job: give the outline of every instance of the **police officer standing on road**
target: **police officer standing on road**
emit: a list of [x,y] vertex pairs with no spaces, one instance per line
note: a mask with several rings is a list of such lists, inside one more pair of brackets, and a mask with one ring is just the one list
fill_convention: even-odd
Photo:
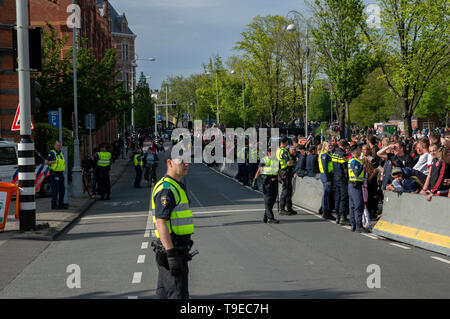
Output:
[[335,220],[331,213],[332,209],[331,205],[330,205],[332,193],[333,175],[333,166],[331,152],[333,149],[333,144],[326,142],[324,142],[322,152],[319,157],[319,162],[320,178],[323,184],[322,210],[323,214],[322,217],[325,219]]
[[349,145],[346,140],[343,139],[338,142],[338,147],[332,155],[333,175],[333,180],[335,187],[335,208],[337,215],[336,224],[346,224],[348,221],[346,215],[348,211],[348,179],[348,155]]
[[[279,162],[279,166],[280,168],[279,173],[282,185],[282,192],[280,198],[281,215],[294,215],[298,213],[292,209],[292,199],[291,199],[293,192],[292,182],[293,176],[293,169],[294,161],[286,147],[288,146],[288,138],[284,135],[280,140],[280,147],[276,154],[276,157]],[[286,206],[287,210],[284,209]]]
[[143,157],[140,151],[136,150],[133,152],[134,168],[135,166],[136,175],[134,183],[134,187],[137,188],[141,188],[140,183],[142,178],[143,168]]
[[256,186],[255,183],[260,174],[262,174],[263,189],[265,209],[265,214],[262,222],[271,224],[280,222],[274,218],[274,215],[272,210],[277,198],[278,192],[278,176],[279,164],[277,159],[271,159],[271,148],[269,147],[267,152],[268,156],[264,157],[261,161],[253,182],[253,186]]
[[189,164],[182,159],[169,157],[166,162],[167,164],[167,171],[165,176],[157,182],[153,190],[152,199],[153,221],[156,227],[155,232],[156,238],[152,245],[156,254],[156,261],[158,269],[158,280],[156,292],[156,298],[161,299],[189,299],[188,282],[188,262],[195,253],[189,253],[193,243],[191,236],[194,232],[193,216],[189,206],[189,199],[187,195],[186,187],[180,180],[188,174]]
[[94,163],[96,163],[97,169],[97,173],[98,191],[101,197],[101,200],[105,199],[106,195],[106,200],[110,200],[110,188],[111,190],[110,182],[110,178],[109,174],[111,165],[111,153],[106,151],[106,148],[104,144],[100,144],[100,152],[96,153],[94,157]]
[[364,206],[362,190],[362,186],[364,179],[365,174],[362,162],[358,157],[361,153],[361,148],[358,144],[351,146],[350,151],[352,156],[348,163],[349,185],[348,184],[349,194],[350,222],[352,227],[351,229],[354,233],[355,230],[359,232],[371,232],[363,228],[362,221]]
[[51,208],[54,209],[68,209],[68,206],[64,204],[65,187],[64,182],[65,160],[61,149],[62,145],[60,141],[55,141],[54,149],[50,151],[45,162],[46,165],[49,165],[50,173],[51,195],[52,193]]

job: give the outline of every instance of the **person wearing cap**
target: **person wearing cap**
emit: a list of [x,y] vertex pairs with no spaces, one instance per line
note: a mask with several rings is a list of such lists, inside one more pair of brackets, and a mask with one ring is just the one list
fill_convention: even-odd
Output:
[[362,188],[363,183],[365,174],[363,165],[360,159],[358,158],[361,153],[361,147],[355,143],[350,149],[351,155],[352,155],[348,163],[348,167],[349,185],[348,184],[350,219],[351,227],[351,231],[366,232],[371,232],[363,227],[362,222],[362,218],[364,207]]
[[188,174],[189,164],[181,158],[175,157],[175,158],[170,155],[166,162],[167,166],[166,175],[155,184],[152,194],[152,202],[153,222],[155,225],[155,234],[156,238],[152,244],[154,248],[156,262],[158,270],[158,277],[156,293],[156,299],[189,299],[188,280],[188,262],[193,257],[189,252],[193,244],[191,236],[194,232],[193,216],[189,206],[190,202],[187,193],[186,187],[180,180]]
[[273,157],[270,146],[267,151],[267,157],[262,158],[257,171],[253,182],[253,186],[255,186],[255,182],[260,175],[262,175],[263,190],[265,210],[263,221],[265,223],[272,224],[276,223],[277,224],[280,222],[274,218],[273,209],[278,193],[278,173],[279,165],[278,160],[270,158]]
[[[279,162],[279,168],[280,166],[279,175],[281,180],[282,186],[282,190],[280,198],[280,209],[281,207],[280,215],[294,215],[298,213],[292,208],[292,197],[293,191],[292,182],[293,174],[294,162],[288,149],[287,148],[289,140],[286,136],[282,136],[280,140],[280,147],[276,154],[276,158]],[[287,208],[287,210],[284,209]]]
[[347,218],[349,201],[348,196],[348,158],[349,144],[345,139],[341,139],[338,144],[338,146],[335,151],[332,155],[333,175],[333,180],[335,188],[335,194],[334,198],[335,202],[335,208],[337,215],[336,224],[347,224],[348,220]]
[[141,188],[140,183],[142,178],[143,166],[143,157],[140,151],[138,150],[134,150],[133,152],[134,168],[135,166],[136,175],[134,183],[134,187],[137,188]]
[[331,200],[333,188],[333,165],[331,152],[333,151],[333,145],[328,142],[324,142],[323,147],[318,160],[319,160],[320,179],[323,185],[323,189],[322,204],[321,206],[322,210],[322,217],[325,219],[335,220],[334,216],[331,214],[332,210]]
[[67,209],[68,207],[64,202],[65,188],[64,181],[65,161],[64,156],[61,149],[62,145],[60,141],[56,141],[54,147],[50,152],[46,158],[45,165],[49,165],[50,173],[51,195],[52,193],[51,206],[52,209]]
[[97,152],[94,156],[94,162],[96,165],[97,178],[98,186],[98,192],[101,197],[101,200],[105,199],[106,195],[106,200],[110,200],[110,193],[111,189],[110,180],[110,176],[109,176],[111,164],[111,153],[106,150],[105,144],[100,144],[99,149],[100,147],[100,152]]

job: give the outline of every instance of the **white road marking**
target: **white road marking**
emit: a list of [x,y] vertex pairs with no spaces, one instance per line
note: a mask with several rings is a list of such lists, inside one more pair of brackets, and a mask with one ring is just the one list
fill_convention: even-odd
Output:
[[445,263],[450,264],[450,260],[447,260],[439,257],[433,256],[431,256],[431,258]]
[[148,248],[148,244],[150,243],[146,242],[143,242],[141,246],[141,249],[147,249]]
[[151,230],[146,230],[144,234],[144,238],[149,238],[151,233]]
[[138,258],[137,262],[138,264],[145,263],[145,259],[146,255],[139,255]]
[[80,220],[88,220],[103,219],[107,219],[124,218],[128,218],[141,217],[145,217],[149,215],[145,214],[140,214],[138,215],[122,215],[110,216],[92,217],[84,217]]
[[128,296],[128,299],[138,299],[138,296]]
[[398,247],[404,249],[408,250],[412,248],[405,246],[394,243],[389,243],[390,245]]
[[368,234],[361,233],[361,235],[368,237],[372,239],[378,239],[376,236]]
[[140,283],[142,278],[142,272],[135,272],[133,276],[132,283],[133,284]]
[[204,214],[208,214],[223,213],[227,213],[244,212],[261,211],[265,211],[265,209],[255,208],[248,208],[250,209],[242,210],[231,210],[207,211],[197,212],[193,212],[194,217],[196,216],[194,215]]
[[0,246],[4,244],[6,241],[0,241]]
[[342,227],[347,229],[350,230],[351,230],[351,226],[342,226]]

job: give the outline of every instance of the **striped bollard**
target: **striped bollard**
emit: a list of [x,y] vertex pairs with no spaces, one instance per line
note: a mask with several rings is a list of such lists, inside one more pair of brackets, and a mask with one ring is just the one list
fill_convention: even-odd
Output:
[[25,231],[29,231],[36,228],[36,214],[35,191],[35,168],[34,145],[30,135],[21,135],[21,139],[18,145],[18,161],[19,167],[20,207],[19,218],[20,216],[20,230]]

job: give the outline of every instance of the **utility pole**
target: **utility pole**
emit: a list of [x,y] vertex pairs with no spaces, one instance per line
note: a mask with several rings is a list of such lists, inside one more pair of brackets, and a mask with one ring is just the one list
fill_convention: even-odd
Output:
[[19,171],[20,203],[20,210],[19,214],[20,220],[20,231],[29,231],[36,228],[35,178],[35,163],[34,152],[35,148],[31,135],[31,108],[30,85],[29,38],[28,0],[16,0],[17,35],[18,53],[18,68],[19,90],[20,122],[20,141],[18,145],[18,151],[19,157],[18,161]]
[[74,92],[74,165],[72,171],[72,195],[74,198],[78,198],[82,197],[83,192],[82,187],[82,171],[80,165],[80,153],[79,149],[78,128],[78,110],[77,87],[77,45],[76,41],[77,37],[77,24],[75,20],[75,0],[72,0],[72,12],[74,17],[73,20],[73,70],[74,76],[73,80]]
[[168,129],[168,85],[166,85],[166,129]]

